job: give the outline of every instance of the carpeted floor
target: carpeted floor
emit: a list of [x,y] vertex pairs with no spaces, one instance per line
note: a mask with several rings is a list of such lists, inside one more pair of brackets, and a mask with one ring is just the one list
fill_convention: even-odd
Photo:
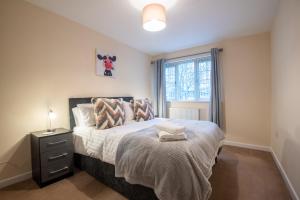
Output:
[[291,199],[289,193],[272,157],[272,155],[268,152],[226,146],[222,151],[218,160],[218,162],[213,169],[213,174],[210,180],[212,184],[213,192],[210,200],[287,200]]
[[[286,200],[290,199],[289,194],[270,153],[245,149],[234,147],[225,146],[219,157],[217,165],[215,165],[211,179],[213,192],[210,200]],[[0,190],[0,200],[6,200],[79,200],[124,200],[126,199],[116,192],[102,184],[81,170],[71,177],[55,183],[41,189],[31,180],[16,184]]]

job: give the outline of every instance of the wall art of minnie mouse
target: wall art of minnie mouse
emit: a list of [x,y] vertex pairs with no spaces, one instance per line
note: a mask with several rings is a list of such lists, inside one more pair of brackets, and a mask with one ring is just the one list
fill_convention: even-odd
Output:
[[116,61],[116,56],[102,55],[97,53],[96,58],[97,56],[96,67],[96,71],[97,75],[107,76],[109,77],[113,77],[115,68],[114,65]]

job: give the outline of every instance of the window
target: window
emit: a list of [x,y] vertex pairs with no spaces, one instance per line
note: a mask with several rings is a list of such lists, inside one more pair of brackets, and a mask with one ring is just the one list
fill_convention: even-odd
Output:
[[210,98],[210,94],[211,86],[210,88],[211,59],[210,55],[203,57],[192,59],[188,59],[183,61],[173,62],[166,63],[165,68],[165,75],[166,97],[167,101],[208,101]]

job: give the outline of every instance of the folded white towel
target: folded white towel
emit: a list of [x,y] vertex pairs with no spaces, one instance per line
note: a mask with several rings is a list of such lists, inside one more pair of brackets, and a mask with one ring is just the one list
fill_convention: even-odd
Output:
[[185,140],[187,139],[187,137],[185,133],[184,132],[176,134],[172,134],[165,131],[159,131],[158,135],[159,137],[159,141],[163,142],[170,141]]
[[185,128],[186,127],[182,126],[166,121],[156,125],[156,129],[157,128],[162,131],[165,131],[171,134],[178,134],[184,132]]

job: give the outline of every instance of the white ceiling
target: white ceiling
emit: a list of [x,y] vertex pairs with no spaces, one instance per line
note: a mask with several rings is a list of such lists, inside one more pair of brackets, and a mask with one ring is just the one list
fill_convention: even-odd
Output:
[[[148,0],[26,0],[29,2],[53,12],[66,17],[128,45],[151,55],[175,51],[181,49],[210,43],[229,38],[269,31],[271,27],[274,15],[276,14],[277,6],[280,0],[179,0],[173,5],[168,7],[167,12],[167,28],[160,32],[148,32],[142,29],[142,25],[141,10],[137,8],[141,5],[132,5],[132,1],[150,1]],[[166,2],[169,0],[160,0]]]

